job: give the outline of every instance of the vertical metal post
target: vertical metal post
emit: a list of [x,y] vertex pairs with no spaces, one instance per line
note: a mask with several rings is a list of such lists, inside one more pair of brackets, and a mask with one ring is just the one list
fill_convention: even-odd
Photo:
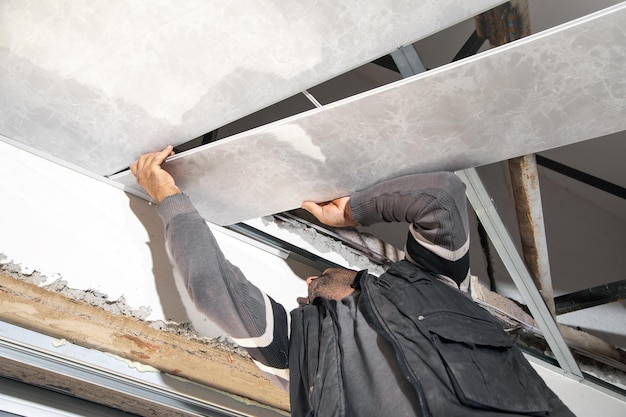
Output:
[[545,231],[537,168],[535,155],[531,154],[509,160],[509,167],[513,192],[516,204],[517,218],[525,263],[534,282],[553,317],[555,317],[555,307],[548,252]]

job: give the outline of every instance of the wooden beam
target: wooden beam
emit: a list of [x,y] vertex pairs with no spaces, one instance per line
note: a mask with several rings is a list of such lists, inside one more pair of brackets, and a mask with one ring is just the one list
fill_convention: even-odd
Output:
[[593,307],[618,301],[626,300],[626,280],[617,281],[559,296],[554,299],[556,307],[556,314],[558,315]]
[[126,316],[116,315],[81,301],[76,301],[24,281],[0,274],[0,320],[53,337],[65,339],[77,345],[110,353],[126,359],[149,365],[163,372],[283,410],[289,410],[288,394],[267,380],[249,358],[208,344],[202,341],[168,331],[154,329],[146,322]]
[[492,47],[500,46],[531,34],[530,20],[527,0],[512,0],[479,15],[474,18],[477,36],[488,41]]

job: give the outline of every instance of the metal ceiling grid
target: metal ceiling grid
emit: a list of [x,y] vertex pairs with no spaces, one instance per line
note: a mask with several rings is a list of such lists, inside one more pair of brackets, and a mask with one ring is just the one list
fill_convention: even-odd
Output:
[[[297,208],[305,198],[326,201],[364,187],[382,179],[412,172],[466,169],[626,130],[626,81],[622,75],[626,64],[626,34],[622,29],[626,14],[626,2],[594,14],[463,60],[213,143],[169,158],[168,169],[208,220],[223,225]],[[126,172],[111,178],[126,185],[130,192],[142,195],[131,174]]]

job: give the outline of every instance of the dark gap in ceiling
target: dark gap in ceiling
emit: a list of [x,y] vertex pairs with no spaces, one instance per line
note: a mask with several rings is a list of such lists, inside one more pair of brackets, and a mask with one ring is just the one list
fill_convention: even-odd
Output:
[[[315,105],[303,94],[299,93],[244,117],[201,136],[195,138],[173,148],[177,154],[224,138],[314,109]],[[328,104],[401,79],[396,69],[390,71],[372,63],[368,63],[347,73],[335,77],[308,90],[322,105]],[[393,61],[389,55],[388,60]]]
[[310,110],[314,108],[313,104],[302,94],[298,94],[260,110],[208,133],[177,146],[174,149],[176,153],[180,153],[242,132],[279,120]]
[[479,37],[477,32],[475,29],[468,39],[459,51],[452,61],[453,62],[463,59],[476,54],[478,52],[485,42],[485,40]]
[[399,69],[390,55],[386,55],[372,62],[372,63],[395,72],[400,73]]
[[[401,79],[400,72],[391,55],[388,54],[351,71],[337,76],[325,82],[307,89],[322,105],[328,104]],[[179,153],[273,122],[310,110],[316,107],[302,93],[295,95],[205,134],[174,147],[175,152]],[[485,41],[477,37],[475,30],[454,58],[456,60],[476,54]],[[418,44],[413,44],[416,49]],[[355,80],[361,79],[361,82]]]

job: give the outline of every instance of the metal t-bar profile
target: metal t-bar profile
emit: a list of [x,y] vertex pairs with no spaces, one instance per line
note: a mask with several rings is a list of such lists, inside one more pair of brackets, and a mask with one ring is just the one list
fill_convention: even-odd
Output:
[[468,187],[466,193],[470,202],[517,288],[520,292],[537,324],[542,331],[545,339],[562,369],[566,375],[584,378],[581,371],[558,328],[556,323],[543,300],[514,244],[482,182],[474,168],[456,172]]
[[405,78],[427,71],[413,45],[409,45],[403,46],[391,52],[390,54],[403,78]]

